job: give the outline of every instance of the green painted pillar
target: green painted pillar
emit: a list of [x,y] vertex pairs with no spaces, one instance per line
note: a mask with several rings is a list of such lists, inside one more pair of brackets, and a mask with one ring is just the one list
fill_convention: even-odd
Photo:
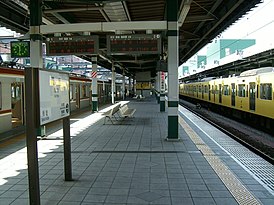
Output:
[[165,94],[161,93],[160,96],[160,112],[165,112]]
[[178,40],[179,35],[177,17],[178,19],[178,0],[167,0],[167,25],[168,29],[167,33],[168,41],[168,133],[167,140],[179,140],[178,131],[178,99],[179,101],[178,94],[178,48]]

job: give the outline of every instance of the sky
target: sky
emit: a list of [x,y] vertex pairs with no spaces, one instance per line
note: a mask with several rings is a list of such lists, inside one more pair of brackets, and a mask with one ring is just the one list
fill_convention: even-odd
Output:
[[[233,24],[229,27],[221,34],[221,38],[228,39],[256,39],[256,48],[254,45],[254,49],[261,50],[266,50],[274,47],[274,0],[265,0],[260,4],[255,8],[254,8],[247,14]],[[199,52],[200,56],[206,54],[206,46]]]

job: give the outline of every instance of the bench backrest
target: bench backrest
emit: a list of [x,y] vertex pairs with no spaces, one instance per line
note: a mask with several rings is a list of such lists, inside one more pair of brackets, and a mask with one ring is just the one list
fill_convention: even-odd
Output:
[[122,105],[124,106],[120,107],[120,112],[123,113],[128,109],[127,105]]
[[118,104],[112,108],[111,116],[112,115],[113,115],[119,110],[120,106],[120,104]]

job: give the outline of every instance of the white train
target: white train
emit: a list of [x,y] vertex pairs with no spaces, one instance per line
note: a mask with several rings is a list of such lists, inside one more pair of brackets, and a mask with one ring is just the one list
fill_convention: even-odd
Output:
[[[0,134],[11,130],[16,127],[25,125],[25,105],[24,101],[25,97],[24,80],[24,69],[20,69],[2,68],[0,66]],[[91,88],[92,80],[86,77],[70,74],[70,108],[71,112],[76,112],[82,109],[90,107],[92,102],[91,99]],[[99,106],[111,102],[111,82],[106,82],[98,81],[98,102]],[[116,99],[121,99],[122,84],[116,84]],[[0,139],[1,141],[1,134]]]

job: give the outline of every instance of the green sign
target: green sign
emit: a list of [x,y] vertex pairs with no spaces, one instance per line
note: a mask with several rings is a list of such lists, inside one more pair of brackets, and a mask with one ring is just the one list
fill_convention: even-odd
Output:
[[12,41],[11,43],[10,41],[11,53],[11,57],[14,58],[19,58],[30,57],[30,45],[29,41]]

